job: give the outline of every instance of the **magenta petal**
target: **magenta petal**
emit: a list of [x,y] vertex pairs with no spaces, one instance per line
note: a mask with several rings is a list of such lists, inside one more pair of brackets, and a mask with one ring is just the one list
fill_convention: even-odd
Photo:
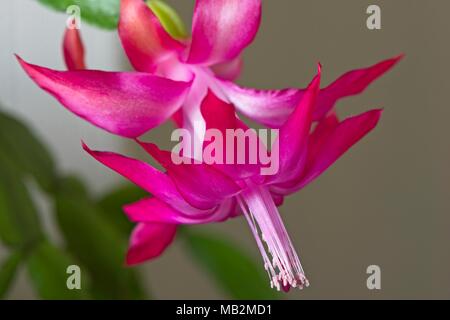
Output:
[[192,39],[191,48],[188,60],[189,63],[211,65],[233,60],[252,42],[255,37],[259,27],[261,19],[261,0],[197,0],[194,13],[192,33]]
[[[216,97],[212,91],[209,91],[202,103],[201,108],[202,115],[204,119],[207,132],[212,129],[220,131],[223,138],[221,151],[222,153],[222,163],[218,164],[217,163],[213,164],[214,167],[220,170],[229,176],[238,179],[243,179],[256,176],[260,173],[260,167],[259,163],[250,164],[248,160],[244,163],[238,163],[238,157],[239,153],[249,155],[249,145],[247,141],[244,147],[246,149],[240,151],[235,140],[234,156],[234,160],[232,164],[226,164],[226,159],[231,156],[227,154],[226,142],[224,139],[227,135],[227,130],[243,130],[241,131],[252,135],[254,140],[259,144],[259,148],[265,147],[259,140],[256,131],[247,131],[249,128],[241,121],[237,118],[234,106],[223,101]],[[218,143],[214,139],[210,139],[214,141],[205,141],[203,146],[204,150],[209,145]]]
[[138,160],[114,153],[108,152],[93,151],[84,144],[82,148],[98,161],[111,169],[115,171],[163,202],[169,203],[174,210],[189,215],[194,215],[200,218],[204,216],[209,215],[218,208],[211,206],[203,211],[188,204],[180,193],[170,177],[148,164]]
[[197,210],[189,212],[182,212],[175,209],[170,205],[156,198],[146,198],[132,204],[127,205],[123,208],[130,220],[135,222],[181,224],[201,224],[222,221],[232,215],[235,210],[235,201],[232,199],[225,201],[219,206],[210,210],[201,211]]
[[332,111],[318,123],[314,130],[311,134],[309,139],[308,152],[308,159],[314,159],[316,154],[321,148],[323,144],[327,141],[329,137],[339,125],[339,120],[336,112]]
[[[303,97],[304,89],[264,90],[258,90],[241,87],[229,81],[219,81],[225,95],[230,102],[234,104],[237,110],[248,117],[260,123],[272,128],[280,128],[285,122]],[[361,92],[382,75],[388,71],[400,61],[402,55],[379,63],[368,68],[349,72],[342,76],[328,87],[320,91],[317,101],[316,111],[314,111],[313,120],[318,121],[324,117],[333,107],[338,100]]]
[[98,161],[131,181],[143,189],[165,202],[170,202],[172,205],[181,210],[190,210],[187,204],[181,196],[170,178],[165,174],[154,168],[148,164],[141,161],[123,156],[115,153],[90,150],[84,143],[82,148]]
[[318,101],[318,105],[314,115],[315,119],[319,119],[326,115],[333,107],[337,100],[362,93],[370,84],[390,70],[404,57],[401,55],[396,57],[386,60],[367,68],[351,71],[343,75],[322,91]]
[[317,97],[320,90],[321,68],[320,65],[318,74],[313,80],[306,90],[299,104],[281,128],[279,134],[279,172],[274,178],[278,181],[282,181],[288,179],[292,179],[292,176],[297,176],[303,169],[306,163],[307,147],[314,109],[316,106]]
[[129,247],[127,254],[126,261],[127,266],[132,266],[160,256],[173,240],[176,232],[176,225],[170,224],[141,223],[136,226],[131,235]]
[[[160,150],[155,144],[139,142],[143,148],[157,161],[167,170],[167,174],[170,176],[180,192],[188,203],[197,208],[202,209],[209,209],[216,206],[226,199],[234,196],[241,191],[240,187],[230,178],[220,171],[211,166],[204,163],[195,163],[191,160],[190,163],[175,164],[172,160],[172,153]],[[188,161],[193,159],[184,159]]]
[[235,105],[236,109],[246,116],[255,121],[271,128],[280,128],[301,100],[304,90],[296,89],[272,90],[260,90],[241,87],[229,81],[221,81],[220,84],[225,95],[230,102]]
[[375,128],[379,121],[383,110],[378,109],[369,111],[360,115],[349,118],[340,123],[336,128],[322,144],[320,148],[315,155],[315,158],[309,160],[308,168],[306,174],[303,178],[302,184],[305,185],[309,183],[322,173],[336,161],[355,144]]
[[171,53],[178,53],[185,49],[183,44],[173,39],[165,30],[157,17],[147,5],[141,0],[122,0],[121,3],[119,24],[118,29],[120,38],[124,49],[130,61],[136,70],[144,72],[153,72],[158,61]]
[[182,104],[189,90],[191,83],[185,82],[179,82],[143,73],[88,71],[58,71],[26,63],[18,56],[19,62],[30,77],[43,89],[52,95],[69,110],[93,124],[110,132],[121,136],[133,138],[141,135],[162,123],[172,116]]
[[212,91],[208,91],[208,93],[202,102],[201,107],[201,112],[205,122],[206,129],[215,129],[220,131],[224,137],[227,129],[237,129],[237,120],[234,106],[223,101],[218,98]]
[[66,67],[67,65],[68,70],[82,70],[86,69],[84,57],[84,48],[80,33],[76,28],[72,29],[66,28],[64,36],[63,45],[63,51]]
[[286,195],[298,191],[318,177],[344,154],[355,144],[375,128],[381,116],[382,110],[373,110],[347,119],[337,125],[332,120],[328,124],[332,127],[328,130],[322,128],[324,137],[316,137],[310,144],[311,152],[308,158],[308,162],[304,175],[295,181],[288,183],[272,186],[271,190],[277,193]]
[[242,56],[238,56],[238,57],[234,59],[231,61],[218,64],[215,65],[211,67],[211,68],[216,76],[220,79],[224,80],[235,81],[240,75],[242,71],[243,65],[243,60]]
[[168,223],[175,224],[182,223],[183,214],[164,202],[156,198],[146,198],[134,203],[126,205],[123,209],[125,213],[131,221],[136,222],[143,222],[150,223],[148,222],[159,223]]

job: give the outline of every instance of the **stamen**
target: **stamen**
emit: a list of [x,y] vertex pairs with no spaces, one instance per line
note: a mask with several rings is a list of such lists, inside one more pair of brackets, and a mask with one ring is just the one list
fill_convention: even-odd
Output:
[[269,276],[271,287],[276,287],[279,292],[280,289],[287,290],[291,287],[302,289],[310,284],[304,274],[303,269],[275,204],[267,188],[255,185],[249,180],[247,190],[242,193],[239,197],[239,204],[248,222],[262,256],[264,263],[264,267]]

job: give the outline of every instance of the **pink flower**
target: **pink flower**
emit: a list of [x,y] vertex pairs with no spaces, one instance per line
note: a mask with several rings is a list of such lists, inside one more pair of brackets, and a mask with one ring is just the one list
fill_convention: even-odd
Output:
[[[205,129],[205,124],[201,116],[200,105],[209,90],[224,101],[234,104],[239,112],[266,126],[280,128],[304,96],[304,89],[268,90],[253,90],[237,86],[230,81],[238,77],[242,64],[241,53],[254,40],[261,21],[261,0],[196,0],[191,39],[175,39],[167,33],[154,13],[142,0],[121,0],[120,18],[118,32],[125,52],[137,72],[105,72],[85,69],[84,48],[77,30],[67,30],[64,41],[64,57],[69,71],[58,71],[30,64],[18,58],[25,71],[37,84],[56,98],[69,110],[97,126],[120,136],[135,138],[173,117],[178,124],[194,132],[201,140]],[[314,121],[322,119],[340,98],[360,93],[373,81],[392,68],[401,57],[396,57],[367,68],[346,73],[319,93],[313,116]]]
[[401,56],[384,61],[368,68],[348,72],[324,89],[320,89],[320,72],[307,89],[256,90],[240,87],[232,82],[239,74],[242,64],[241,53],[255,38],[261,19],[261,0],[196,0],[191,39],[176,39],[169,35],[151,9],[142,0],[121,0],[120,20],[118,28],[123,47],[136,72],[105,72],[85,69],[84,50],[78,30],[67,30],[64,40],[64,57],[69,71],[58,71],[30,64],[18,57],[19,62],[27,73],[37,84],[56,98],[69,110],[93,124],[114,134],[130,138],[136,138],[171,118],[195,137],[200,149],[183,156],[198,159],[196,151],[204,151],[209,145],[205,135],[207,129],[216,129],[223,133],[228,129],[248,128],[236,115],[236,111],[270,128],[279,128],[278,143],[271,152],[277,151],[279,155],[278,172],[270,176],[261,175],[262,162],[239,164],[174,163],[170,152],[160,150],[155,144],[136,141],[165,168],[164,173],[146,163],[114,153],[93,151],[82,145],[93,157],[149,192],[153,196],[123,208],[130,219],[138,224],[131,236],[126,263],[133,265],[159,256],[174,238],[177,226],[181,224],[199,224],[219,222],[244,213],[261,252],[272,286],[287,290],[291,287],[302,288],[309,284],[277,209],[283,202],[284,197],[298,191],[317,178],[343,154],[376,126],[381,114],[379,109],[340,121],[332,109],[339,99],[361,93],[371,83],[389,70],[400,60]]
[[[200,224],[224,221],[243,213],[249,224],[262,256],[272,286],[286,290],[292,287],[302,288],[308,285],[302,266],[277,209],[282,203],[284,197],[301,189],[319,176],[352,146],[374,128],[379,120],[382,110],[373,110],[340,122],[333,112],[326,116],[316,127],[312,127],[313,116],[320,93],[320,72],[305,91],[302,99],[279,130],[278,142],[279,152],[279,170],[277,174],[263,177],[257,169],[262,165],[236,164],[174,163],[170,152],[160,150],[156,145],[138,141],[141,146],[157,161],[165,168],[163,173],[146,163],[114,153],[93,151],[84,145],[85,149],[97,160],[124,176],[153,195],[136,203],[128,205],[123,209],[131,220],[138,223],[131,237],[127,260],[130,265],[137,264],[160,255],[171,242],[175,235],[177,224]],[[200,107],[207,129],[211,128],[224,132],[228,129],[246,129],[245,124],[236,117],[234,106],[217,98],[210,90]],[[204,140],[203,148],[208,147],[208,142]]]

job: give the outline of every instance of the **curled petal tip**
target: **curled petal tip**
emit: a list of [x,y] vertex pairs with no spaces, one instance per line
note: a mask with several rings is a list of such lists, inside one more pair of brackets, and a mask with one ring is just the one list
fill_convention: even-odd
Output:
[[27,69],[28,71],[29,67],[28,69],[28,63],[17,54],[15,52],[14,55],[17,60],[23,69],[28,73]]
[[381,116],[382,116],[384,112],[384,108],[378,108],[380,109],[375,109],[368,112],[372,112],[375,119],[376,119],[376,123],[378,123],[381,118]]
[[406,54],[404,53],[402,53],[397,56],[392,59],[399,61],[405,58],[406,56]]
[[94,150],[92,150],[82,139],[81,143],[82,149],[89,154],[89,155],[98,160],[97,158],[102,152]]
[[27,74],[27,75],[35,81],[35,77],[39,75],[39,70],[38,66],[34,65],[29,63],[19,56],[20,55],[15,54],[15,56],[17,60],[22,68]]
[[88,152],[90,154],[94,153],[93,152],[86,143],[82,140],[81,141],[81,145],[84,151]]
[[14,53],[14,56],[24,71],[30,76],[31,76],[29,72],[28,63],[21,58],[18,54]]
[[322,68],[322,63],[321,65],[320,60],[317,64],[318,72],[318,74],[321,74]]
[[308,88],[312,89],[317,94],[320,89],[321,78],[322,72],[322,67],[319,63],[318,65],[318,70],[316,75],[311,82],[307,89],[308,91]]
[[384,61],[383,61],[373,67],[379,66],[381,68],[385,67],[383,68],[387,71],[394,67],[395,66],[402,60],[404,59],[406,55],[405,53],[402,53],[398,55]]

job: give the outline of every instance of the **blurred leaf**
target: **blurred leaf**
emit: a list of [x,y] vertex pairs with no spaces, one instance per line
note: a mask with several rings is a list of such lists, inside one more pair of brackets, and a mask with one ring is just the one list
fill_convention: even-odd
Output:
[[66,176],[64,177],[59,179],[58,184],[58,191],[57,195],[60,194],[66,194],[71,193],[76,197],[80,197],[81,200],[90,200],[89,192],[88,191],[85,185],[78,177],[74,176]]
[[22,238],[15,221],[13,211],[10,207],[9,191],[5,183],[0,180],[0,238],[5,245],[12,246],[19,246],[23,242]]
[[124,205],[135,202],[149,195],[146,192],[134,185],[129,184],[122,187],[120,187],[105,195],[98,201],[98,206],[101,210],[101,214],[104,218],[109,220],[115,227],[118,230],[127,238],[132,230],[133,225],[125,215],[122,209]]
[[77,5],[80,9],[82,22],[87,22],[102,28],[112,30],[117,28],[120,6],[120,0],[37,0],[41,3],[61,12],[66,12],[67,8],[72,5]]
[[176,11],[166,3],[162,1],[158,0],[148,0],[147,3],[152,10],[158,18],[166,31],[175,39],[185,39],[188,35],[185,26],[182,20]]
[[34,287],[36,291],[42,299],[63,299],[65,300],[84,299],[88,297],[87,291],[83,282],[86,276],[82,271],[81,275],[82,284],[81,286],[81,290],[70,290],[67,286],[67,280],[70,274],[67,274],[67,267],[71,265],[76,265],[72,259],[56,247],[46,241],[42,241],[32,252],[27,261],[27,265]]
[[183,229],[182,235],[191,252],[196,259],[226,292],[234,299],[277,299],[278,295],[276,291],[270,288],[269,280],[261,265],[256,264],[253,259],[240,249],[238,244],[233,244],[226,239],[213,234],[200,233],[189,230]]
[[48,151],[32,131],[27,128],[24,124],[11,116],[4,113],[0,112],[0,153],[6,158],[11,159],[10,164],[16,168],[18,172],[32,175],[43,189],[47,191],[52,189],[56,180],[55,165]]
[[18,251],[13,253],[4,261],[0,267],[0,299],[3,299],[6,295],[15,277],[18,268],[22,259],[22,253]]
[[92,201],[87,198],[82,183],[75,178],[61,180],[60,191],[56,196],[56,203],[57,217],[60,228],[64,235],[69,249],[81,262],[88,269],[92,279],[92,288],[96,298],[107,299],[144,299],[144,292],[139,286],[134,270],[124,267],[124,259],[126,251],[126,245],[119,231],[111,224],[109,220],[104,218]]
[[17,173],[11,164],[12,160],[5,157],[5,154],[0,153],[0,238],[6,245],[23,248],[33,246],[42,236],[41,225],[39,219],[38,214],[28,190],[23,181],[21,176]]

